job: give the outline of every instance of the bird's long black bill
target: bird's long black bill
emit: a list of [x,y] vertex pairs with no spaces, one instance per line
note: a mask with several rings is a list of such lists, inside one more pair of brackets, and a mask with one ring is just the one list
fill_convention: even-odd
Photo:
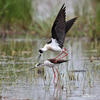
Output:
[[40,53],[37,59],[38,63],[40,61],[41,55]]
[[42,67],[40,66],[44,64],[42,63],[36,63],[33,65],[35,66],[29,69],[30,71],[40,67]]
[[29,69],[30,71],[36,69],[36,67],[33,67]]

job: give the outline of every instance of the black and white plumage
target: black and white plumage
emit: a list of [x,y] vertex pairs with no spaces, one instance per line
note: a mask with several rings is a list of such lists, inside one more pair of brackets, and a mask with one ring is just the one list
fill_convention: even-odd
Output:
[[[59,59],[61,60],[52,59],[48,59],[46,60],[42,63],[39,63],[34,66],[34,68],[38,68],[42,66],[46,66],[52,68],[54,75],[54,81],[53,81],[55,84],[55,77],[56,77],[54,69],[55,64],[60,64],[68,61],[70,60],[66,60],[62,59],[63,60]],[[59,75],[59,73],[57,69],[56,67],[57,75]],[[33,69],[32,67],[31,69]],[[58,79],[59,79],[59,78],[58,77]]]
[[60,52],[64,51],[63,47],[66,34],[72,26],[77,18],[77,17],[74,18],[70,20],[66,21],[66,14],[65,10],[66,10],[65,4],[63,4],[56,18],[52,27],[51,34],[52,32],[52,37],[50,41],[47,43],[46,43],[44,47],[39,49],[40,54],[48,50],[56,51],[60,51]]
[[59,64],[69,61],[67,60],[63,60],[65,59],[60,60],[52,59],[48,59],[46,60],[42,63],[35,64],[37,65],[34,67],[38,67],[44,65],[42,66],[47,66],[51,68],[55,66],[55,64]]

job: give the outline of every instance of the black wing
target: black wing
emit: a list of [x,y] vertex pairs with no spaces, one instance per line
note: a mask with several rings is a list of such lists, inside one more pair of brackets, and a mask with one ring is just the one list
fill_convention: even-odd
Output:
[[67,33],[74,23],[77,18],[76,16],[75,18],[74,18],[70,20],[66,21],[66,24],[65,33]]
[[68,61],[70,60],[63,60],[65,59],[60,60],[54,59],[48,59],[51,63],[58,64],[63,63]]
[[61,47],[62,49],[63,45],[65,38],[65,28],[66,24],[65,19],[66,17],[65,12],[66,8],[64,3],[60,10],[56,18],[51,31],[52,31],[52,38],[57,40],[57,42],[58,42],[60,47]]

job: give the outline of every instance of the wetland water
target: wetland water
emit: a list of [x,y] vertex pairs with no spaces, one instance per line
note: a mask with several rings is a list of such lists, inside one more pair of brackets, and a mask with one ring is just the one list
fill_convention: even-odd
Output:
[[[0,50],[0,100],[95,100],[100,100],[100,52],[100,46],[98,43],[90,42],[86,39],[76,40],[69,40],[65,42],[65,46],[68,50],[68,55],[66,59],[69,59],[69,61],[60,65],[58,65],[54,66],[58,69],[59,73],[59,78],[58,80],[57,73],[56,74],[55,84],[53,81],[54,80],[53,73],[52,69],[45,66],[40,68],[37,68],[33,70],[28,70],[33,67],[36,61],[37,56],[39,47],[42,47],[46,41],[45,39],[41,40],[33,39],[34,40],[28,39],[8,39],[3,41],[1,39]],[[49,51],[45,52],[41,59],[41,63],[43,59],[51,58],[56,56],[56,54]]]

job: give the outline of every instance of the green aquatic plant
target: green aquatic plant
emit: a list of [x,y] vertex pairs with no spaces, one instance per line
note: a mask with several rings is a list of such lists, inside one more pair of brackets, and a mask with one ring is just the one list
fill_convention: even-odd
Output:
[[97,6],[96,11],[96,35],[99,40],[100,38],[100,2]]
[[3,25],[4,23],[5,25],[8,24],[8,25],[18,23],[16,24],[22,25],[26,25],[31,22],[32,18],[31,17],[32,6],[31,5],[32,0],[0,0],[0,19]]
[[[53,9],[52,13],[51,11],[51,16],[49,18],[41,19],[43,20],[39,19],[39,18],[37,14],[37,4],[35,4],[35,1],[31,0],[0,0],[0,29],[5,31],[8,32],[7,30],[10,30],[10,33],[13,33],[12,30],[16,33],[14,36],[19,38],[21,36],[22,37],[27,37],[29,38],[38,36],[43,37],[49,37],[51,32],[52,25],[55,19],[56,15],[55,13],[57,13],[59,9],[58,4],[55,8],[57,9]],[[85,0],[85,1],[82,5],[81,10],[81,14],[80,12],[80,8],[78,4],[78,3],[73,5],[74,11],[75,16],[78,16],[78,18],[75,25],[74,25],[70,31],[69,31],[67,36],[72,37],[89,37],[90,39],[97,38],[99,39],[100,37],[100,4],[98,0],[94,1],[97,4],[96,9],[90,10],[90,12],[89,13],[88,9],[91,8],[89,3],[90,2]],[[17,33],[23,33],[23,35],[22,35]],[[23,31],[20,30],[22,29]],[[70,19],[69,17],[68,19]],[[19,37],[18,36],[19,34]]]

